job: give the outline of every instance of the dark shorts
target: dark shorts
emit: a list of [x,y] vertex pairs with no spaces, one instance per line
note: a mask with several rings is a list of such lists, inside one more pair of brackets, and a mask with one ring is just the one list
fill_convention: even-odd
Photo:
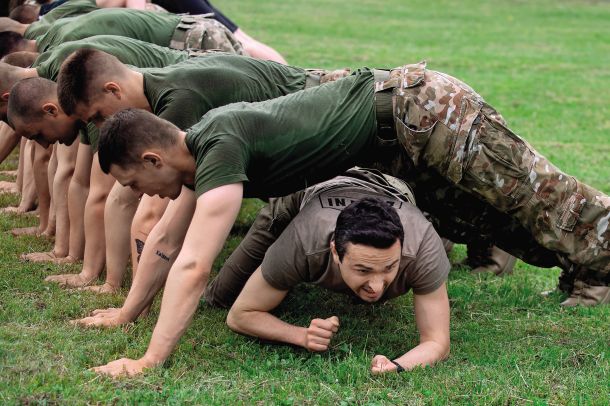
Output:
[[213,6],[206,0],[153,0],[154,3],[164,8],[168,11],[174,13],[187,13],[193,15],[199,15],[203,14],[214,13],[213,18],[225,25],[233,34],[239,27],[221,12]]
[[42,4],[39,11],[39,15],[42,16],[46,14],[57,7],[65,3],[68,0],[57,0],[55,1],[50,3],[44,4]]

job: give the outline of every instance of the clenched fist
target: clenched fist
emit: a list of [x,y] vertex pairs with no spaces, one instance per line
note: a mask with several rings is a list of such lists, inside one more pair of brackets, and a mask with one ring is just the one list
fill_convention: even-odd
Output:
[[306,331],[305,343],[304,347],[310,351],[319,352],[326,351],[334,334],[338,331],[339,325],[339,320],[337,316],[333,316],[326,319],[313,319]]

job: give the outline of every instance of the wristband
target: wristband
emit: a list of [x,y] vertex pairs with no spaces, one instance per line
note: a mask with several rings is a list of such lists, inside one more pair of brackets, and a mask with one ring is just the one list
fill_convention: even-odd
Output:
[[393,360],[389,360],[397,367],[396,372],[399,373],[405,371],[405,370],[400,364]]

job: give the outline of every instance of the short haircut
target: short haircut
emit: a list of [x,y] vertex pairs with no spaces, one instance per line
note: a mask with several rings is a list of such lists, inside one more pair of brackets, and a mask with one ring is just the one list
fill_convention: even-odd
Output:
[[144,110],[130,108],[118,112],[106,119],[100,131],[98,150],[98,156],[101,169],[105,173],[109,173],[111,165],[116,165],[124,168],[139,163],[142,152],[146,149],[152,147],[167,148],[176,144],[180,130],[175,125]]
[[89,48],[82,48],[71,54],[62,64],[58,77],[58,97],[60,105],[66,114],[71,115],[75,113],[77,104],[81,103],[88,105],[93,95],[93,90],[97,87],[101,88],[102,84],[107,77],[116,78],[122,74],[127,68],[114,56],[98,50]]
[[389,248],[399,239],[401,246],[404,240],[404,232],[402,224],[396,210],[388,203],[380,199],[372,197],[366,197],[364,199],[354,202],[341,211],[337,219],[334,235],[335,248],[341,262],[346,252],[348,243],[365,245],[377,248]]
[[19,52],[14,52],[7,55],[1,58],[0,62],[4,62],[11,65],[23,68],[28,68],[35,62],[39,55],[39,53],[26,51],[17,51]]
[[56,91],[57,87],[56,83],[47,79],[39,78],[28,78],[19,81],[11,88],[7,113],[9,121],[13,124],[18,120],[23,122],[32,121],[38,121],[42,118],[43,112],[40,107],[42,102],[56,98]]
[[16,52],[22,50],[25,45],[26,41],[21,34],[11,31],[2,31],[0,34],[0,58],[1,58],[11,53]]
[[39,16],[40,6],[28,5],[21,5],[16,7],[10,12],[9,17],[23,24],[30,24],[37,21]]
[[8,92],[15,83],[22,79],[20,73],[25,69],[20,67],[14,66],[0,61],[0,93]]

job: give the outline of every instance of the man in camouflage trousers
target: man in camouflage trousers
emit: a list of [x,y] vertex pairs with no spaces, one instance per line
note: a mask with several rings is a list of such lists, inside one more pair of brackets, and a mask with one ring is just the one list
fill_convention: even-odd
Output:
[[610,231],[608,227],[610,216],[610,201],[609,197],[559,170],[525,141],[509,129],[501,116],[467,85],[443,73],[426,70],[425,62],[392,70],[387,80],[375,83],[377,97],[392,90],[393,115],[397,138],[407,155],[396,159],[389,173],[405,175],[414,187],[419,208],[430,213],[441,235],[459,241],[468,227],[483,227],[498,246],[531,263],[541,266],[560,266],[563,270],[559,288],[574,293],[563,305],[606,303],[610,302],[610,290],[607,285],[610,279]]
[[[193,188],[198,200],[188,213],[178,211],[170,221],[188,222],[181,250],[168,252],[162,244],[147,244],[145,249],[163,254],[167,262],[174,261],[168,274],[159,318],[146,353],[138,360],[123,358],[94,369],[105,374],[136,374],[165,361],[190,322],[207,285],[212,266],[236,219],[244,197],[266,198],[286,195],[307,186],[325,181],[355,165],[379,164],[389,174],[429,190],[423,193],[443,192],[421,180],[438,176],[454,195],[464,192],[459,202],[447,201],[447,211],[476,199],[492,212],[504,213],[539,245],[547,250],[546,255],[565,270],[564,287],[573,281],[571,304],[593,305],[608,302],[610,265],[609,238],[610,198],[558,170],[527,143],[508,129],[498,115],[477,93],[455,78],[425,69],[425,62],[386,71],[374,71],[364,68],[343,79],[279,98],[257,103],[235,103],[211,110],[196,124],[184,132],[146,111],[134,109],[120,111],[106,120],[101,132],[99,147],[100,167],[123,184],[150,195],[158,194],[176,200],[186,187]],[[461,217],[462,213],[449,212],[449,216]],[[442,216],[443,212],[431,211],[432,216]]]
[[173,37],[169,45],[170,48],[181,50],[219,50],[234,53],[241,55],[246,55],[242,45],[227,28],[221,23],[214,19],[209,15],[194,15],[190,16],[182,16],[181,21],[177,26],[174,32]]

